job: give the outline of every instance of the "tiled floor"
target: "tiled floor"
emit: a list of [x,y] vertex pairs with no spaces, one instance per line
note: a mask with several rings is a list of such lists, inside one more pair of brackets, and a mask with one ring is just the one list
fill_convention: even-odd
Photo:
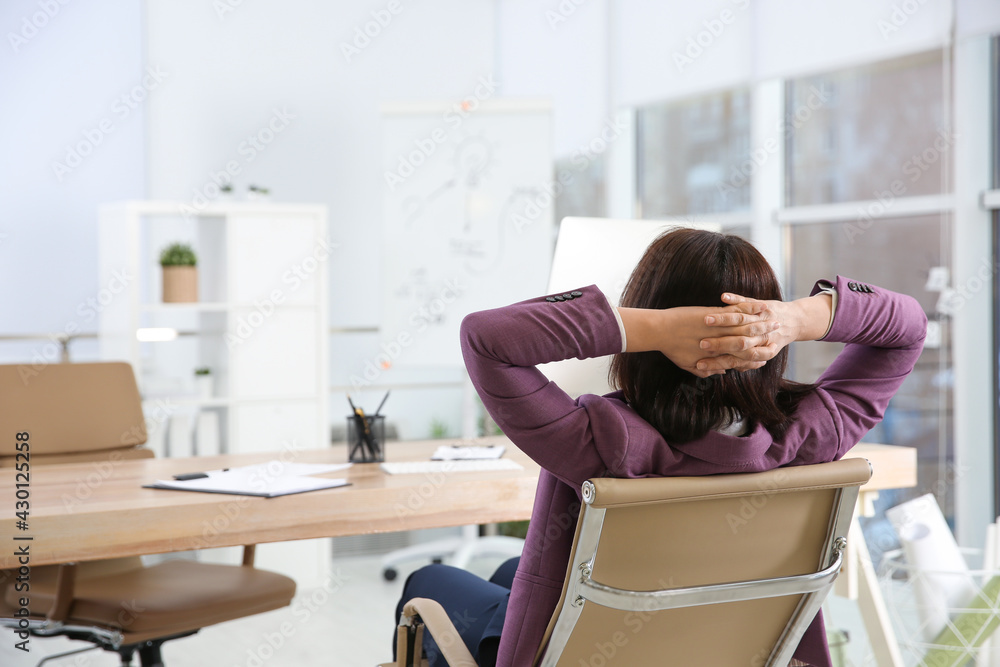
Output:
[[[355,557],[336,560],[332,589],[300,590],[290,607],[203,629],[196,635],[164,644],[163,657],[167,667],[370,667],[390,660],[395,608],[406,576],[419,565],[401,566],[398,579],[387,583],[381,578],[379,557]],[[25,654],[13,648],[14,634],[0,630],[0,667],[33,667],[44,657],[86,645],[59,638],[30,640],[31,654]],[[98,650],[47,662],[45,667],[117,667],[120,663],[117,656]],[[469,569],[488,577],[501,561],[483,558],[474,562]]]
[[[405,578],[418,564],[400,567],[400,576],[392,583],[381,579],[378,557],[339,558],[334,564],[335,582],[331,589],[300,590],[291,607],[203,629],[193,636],[164,644],[164,658],[167,667],[371,667],[390,659],[395,606]],[[866,639],[855,603],[831,597],[824,609],[829,627],[845,628],[850,636],[847,667],[875,665],[867,653]],[[27,667],[36,665],[44,657],[85,645],[59,638],[31,640],[31,654],[25,654],[13,648],[14,636],[7,630],[0,634],[0,667]],[[45,663],[47,667],[119,667],[117,655],[92,651]],[[502,559],[480,559],[469,567],[478,574],[489,576]]]

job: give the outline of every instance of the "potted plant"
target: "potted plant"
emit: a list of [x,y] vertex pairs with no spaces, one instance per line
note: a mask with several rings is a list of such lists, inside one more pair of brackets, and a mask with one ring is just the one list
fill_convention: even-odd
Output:
[[248,189],[248,200],[255,201],[253,200],[259,201],[268,200],[270,193],[270,189],[255,185],[250,185]]
[[174,243],[164,248],[161,252],[159,260],[162,270],[163,303],[176,303],[197,302],[198,295],[197,258],[190,245],[182,243]]

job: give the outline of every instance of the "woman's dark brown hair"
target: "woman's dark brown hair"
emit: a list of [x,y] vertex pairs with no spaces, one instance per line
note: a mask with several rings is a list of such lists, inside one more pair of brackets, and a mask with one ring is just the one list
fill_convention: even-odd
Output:
[[[704,436],[709,430],[723,426],[741,416],[752,426],[757,423],[764,425],[773,435],[780,436],[788,426],[798,401],[814,387],[786,381],[783,377],[787,362],[787,346],[760,369],[701,378],[681,369],[658,351],[618,354],[612,359],[609,375],[612,385],[623,390],[625,400],[670,442],[687,442]],[[621,297],[621,307],[662,309],[681,306],[724,306],[720,296],[726,291],[761,300],[781,300],[781,290],[773,270],[757,249],[741,237],[699,230],[681,228],[668,231],[653,241],[632,273]]]

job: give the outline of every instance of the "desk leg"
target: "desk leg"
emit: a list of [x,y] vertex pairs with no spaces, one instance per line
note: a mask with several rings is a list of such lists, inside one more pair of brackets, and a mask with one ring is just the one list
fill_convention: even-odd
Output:
[[851,525],[849,542],[857,549],[858,603],[876,662],[879,667],[903,667],[903,661],[878,583],[869,552],[865,543],[863,533],[856,517]]

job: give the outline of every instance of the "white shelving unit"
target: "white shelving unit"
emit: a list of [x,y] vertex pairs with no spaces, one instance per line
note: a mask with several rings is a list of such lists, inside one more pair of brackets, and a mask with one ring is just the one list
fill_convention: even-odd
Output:
[[[328,446],[327,271],[333,249],[327,233],[327,207],[319,205],[240,202],[211,204],[192,215],[190,204],[162,201],[123,201],[100,207],[99,256],[100,284],[110,296],[100,306],[100,347],[102,359],[130,361],[135,371],[146,412],[149,445],[159,457],[281,451],[292,461],[296,451]],[[329,540],[301,543],[262,545],[256,553],[261,566],[295,575],[301,586],[320,581],[329,566]],[[199,302],[185,304],[163,303],[159,250],[175,241],[190,243],[198,256]],[[145,343],[137,333],[153,328],[177,331],[176,339]],[[200,393],[195,383],[194,369],[208,367],[214,384],[210,395]],[[201,554],[206,559],[236,562],[235,551]]]

